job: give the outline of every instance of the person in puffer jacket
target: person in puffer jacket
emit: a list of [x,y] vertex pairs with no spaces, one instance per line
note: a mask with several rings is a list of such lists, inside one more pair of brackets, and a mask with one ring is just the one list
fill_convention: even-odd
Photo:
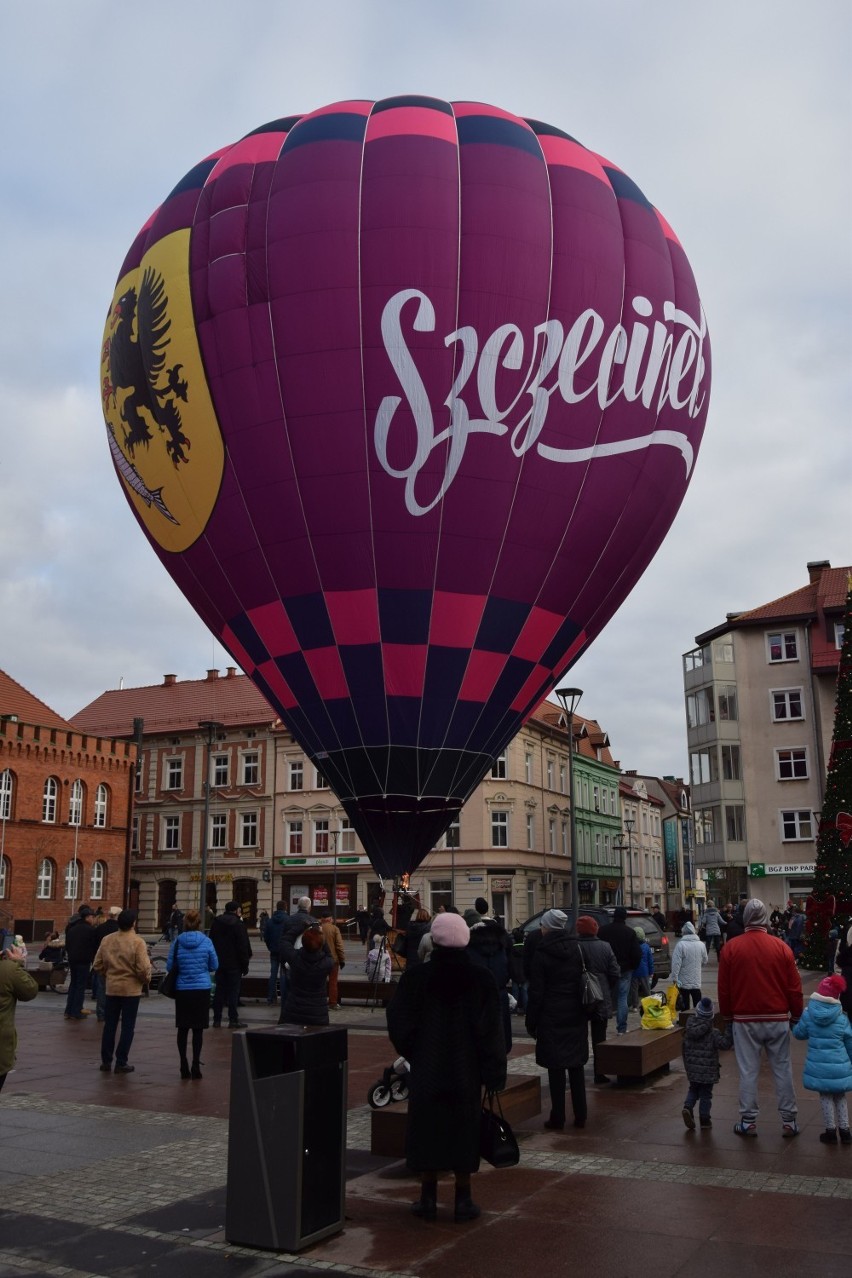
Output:
[[720,1077],[719,1050],[730,1050],[734,1044],[731,1027],[727,1026],[724,1034],[714,1027],[714,1007],[711,999],[704,997],[699,1000],[695,1014],[689,1017],[684,1032],[682,1051],[689,1087],[682,1111],[683,1120],[688,1130],[695,1131],[694,1108],[697,1100],[699,1108],[699,1122],[702,1129],[712,1127],[711,1112],[713,1087]]
[[[175,1019],[181,1078],[201,1079],[200,1061],[204,1029],[209,1026],[211,975],[218,969],[219,961],[215,948],[207,935],[203,932],[201,914],[197,909],[186,911],[183,920],[183,930],[172,942],[167,960],[167,970],[171,971],[176,961],[178,968],[175,998]],[[192,1064],[186,1059],[190,1030],[192,1034]]]
[[804,1086],[819,1093],[825,1127],[819,1138],[822,1143],[835,1144],[852,1145],[846,1092],[852,1088],[852,1027],[840,1003],[840,996],[847,989],[843,976],[831,975],[821,981],[816,992],[811,995],[801,1018],[793,1029],[794,1037],[808,1041],[807,1052],[803,1075]]
[[304,929],[301,935],[301,946],[297,949],[295,943],[286,935],[282,938],[281,951],[289,966],[289,979],[286,997],[278,1024],[313,1025],[329,1025],[327,979],[334,966],[334,960],[327,950],[320,927],[312,925]]
[[683,924],[681,938],[673,950],[671,975],[679,990],[683,1007],[688,1008],[691,1000],[693,1006],[697,1006],[701,998],[701,969],[708,961],[707,949],[696,933],[694,926],[690,921]]

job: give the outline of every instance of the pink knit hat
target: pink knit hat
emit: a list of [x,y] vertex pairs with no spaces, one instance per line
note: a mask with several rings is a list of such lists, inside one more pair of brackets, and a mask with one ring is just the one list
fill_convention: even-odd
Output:
[[447,948],[463,948],[469,944],[470,930],[462,915],[446,912],[436,914],[432,920],[430,930],[434,944]]
[[819,985],[817,992],[821,997],[837,1001],[842,993],[846,990],[846,980],[840,975],[829,975],[822,980]]

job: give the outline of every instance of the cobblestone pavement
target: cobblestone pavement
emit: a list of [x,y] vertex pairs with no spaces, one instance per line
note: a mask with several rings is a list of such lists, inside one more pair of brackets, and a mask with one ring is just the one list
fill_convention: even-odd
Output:
[[[641,1088],[595,1087],[588,1072],[589,1122],[583,1131],[547,1132],[541,1115],[517,1125],[522,1163],[508,1172],[484,1168],[474,1184],[483,1217],[473,1224],[454,1226],[442,1180],[438,1222],[417,1222],[407,1211],[415,1190],[403,1163],[371,1155],[367,1090],[393,1056],[381,1014],[357,1006],[336,1015],[349,1031],[346,1228],[297,1256],[233,1246],[224,1237],[231,1034],[206,1035],[202,1083],[178,1080],[171,1005],[155,997],[143,1004],[133,1053],[136,1073],[118,1077],[97,1072],[99,1031],[93,1017],[71,1026],[61,1016],[61,1000],[44,995],[18,1009],[19,1061],[0,1098],[0,1277],[126,1278],[170,1272],[186,1278],[316,1275],[316,1270],[388,1278],[463,1278],[511,1268],[513,1278],[540,1271],[543,1256],[549,1272],[573,1275],[580,1264],[586,1278],[630,1278],[652,1264],[655,1277],[718,1278],[720,1266],[735,1264],[738,1278],[772,1272],[773,1278],[798,1277],[805,1262],[825,1278],[846,1277],[852,1245],[852,1213],[841,1205],[852,1197],[852,1150],[821,1146],[819,1101],[799,1087],[801,1136],[783,1141],[768,1077],[762,1079],[763,1110],[758,1140],[743,1141],[732,1133],[736,1112],[736,1067],[728,1054],[714,1100],[714,1128],[687,1133],[680,1117],[685,1081],[679,1064]],[[520,1032],[510,1063],[512,1073],[544,1075],[532,1056],[533,1044]],[[251,1025],[270,1024],[276,1010],[249,1004],[243,1013]],[[801,1077],[802,1044],[794,1044],[795,1073]]]

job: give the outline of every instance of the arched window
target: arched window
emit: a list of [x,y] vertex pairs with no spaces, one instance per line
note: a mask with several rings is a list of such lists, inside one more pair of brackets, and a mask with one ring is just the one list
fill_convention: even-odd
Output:
[[54,882],[55,868],[53,862],[49,858],[45,858],[39,865],[37,881],[37,889],[36,893],[37,899],[44,900],[52,899],[54,890]]
[[93,825],[98,828],[105,828],[107,824],[108,806],[108,789],[106,785],[102,783],[97,786],[95,796]]
[[4,856],[0,856],[0,899],[5,899],[9,896],[10,882],[10,867],[8,859]]
[[57,818],[58,783],[54,777],[49,777],[45,783],[43,794],[43,810],[42,821],[46,823],[55,823]]
[[70,793],[69,808],[69,824],[73,826],[81,826],[83,818],[83,799],[84,795],[83,784],[80,779],[76,779],[72,784]]
[[80,878],[79,869],[79,861],[73,860],[68,863],[65,874],[65,899],[75,901],[79,894],[79,882]]
[[0,773],[0,821],[6,821],[11,819],[12,811],[13,783],[13,778],[11,770],[7,769]]
[[94,861],[91,872],[90,889],[91,900],[102,900],[104,896],[106,877],[106,864],[101,861]]

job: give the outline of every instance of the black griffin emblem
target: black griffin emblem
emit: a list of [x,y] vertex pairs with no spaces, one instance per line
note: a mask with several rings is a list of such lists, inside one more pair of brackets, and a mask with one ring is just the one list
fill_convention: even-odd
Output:
[[[180,377],[181,363],[166,369],[166,359],[171,321],[167,316],[168,304],[163,276],[149,267],[144,271],[138,294],[135,288],[128,289],[114,304],[110,324],[111,332],[104,343],[103,356],[109,370],[103,380],[102,393],[105,410],[111,400],[116,408],[118,392],[127,392],[120,411],[124,446],[131,459],[140,445],[147,449],[154,437],[141,410],[146,409],[165,438],[166,452],[176,468],[188,460],[189,438],[183,433],[179,401],[188,402],[188,382]],[[161,503],[154,502],[168,515]]]

